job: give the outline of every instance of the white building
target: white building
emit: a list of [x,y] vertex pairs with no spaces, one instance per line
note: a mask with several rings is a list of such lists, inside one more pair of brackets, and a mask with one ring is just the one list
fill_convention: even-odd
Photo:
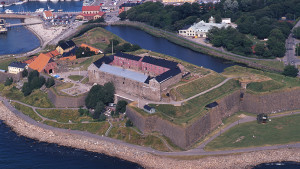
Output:
[[190,26],[185,29],[179,30],[179,35],[191,37],[197,37],[206,38],[209,31],[211,29],[214,27],[220,28],[225,27],[231,26],[231,19],[229,18],[223,18],[221,23],[215,23],[215,19],[212,17],[211,16],[208,23],[204,22],[203,20],[197,23],[195,23],[191,26]]
[[21,72],[25,69],[26,69],[27,64],[26,63],[18,62],[11,62],[13,63],[9,64],[8,69],[8,73],[17,74]]

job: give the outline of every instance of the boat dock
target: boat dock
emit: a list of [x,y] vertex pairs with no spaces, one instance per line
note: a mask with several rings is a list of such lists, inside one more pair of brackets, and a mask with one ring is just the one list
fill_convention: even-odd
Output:
[[8,33],[7,32],[6,24],[4,19],[0,19],[0,34],[4,33]]

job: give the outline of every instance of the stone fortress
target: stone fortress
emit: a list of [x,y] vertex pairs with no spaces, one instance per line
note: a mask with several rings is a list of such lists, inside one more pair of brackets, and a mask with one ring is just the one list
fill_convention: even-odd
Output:
[[136,56],[124,53],[119,53],[109,56],[105,56],[93,63],[88,68],[89,83],[96,83],[102,85],[108,82],[113,82],[117,93],[119,91],[141,98],[153,101],[160,101],[161,99],[162,93],[168,89],[168,87],[179,82],[182,78],[183,66],[175,62],[163,59],[156,58],[148,56],[140,57],[142,56]]

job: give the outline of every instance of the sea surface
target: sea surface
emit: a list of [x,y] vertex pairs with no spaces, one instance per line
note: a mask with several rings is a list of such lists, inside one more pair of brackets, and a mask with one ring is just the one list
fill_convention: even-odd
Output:
[[[23,26],[18,26],[16,27],[10,28],[6,34],[0,34],[0,55],[13,54],[18,54],[27,52],[32,50],[40,46],[40,42],[38,38],[30,31]],[[22,21],[19,19],[6,19],[6,22],[13,24],[14,23],[19,23]]]
[[3,12],[7,9],[13,10],[13,12],[34,12],[37,10],[35,9],[43,8],[46,10],[47,10],[49,6],[52,10],[53,8],[55,13],[56,12],[60,9],[61,9],[65,12],[76,12],[81,11],[82,7],[83,1],[60,1],[52,2],[54,1],[49,2],[32,1],[28,2],[27,2],[20,5],[12,5],[4,8],[0,8],[0,12]]
[[51,144],[38,142],[34,140],[19,136],[15,133],[0,120],[0,168],[3,169],[143,169],[140,165],[102,154],[95,153],[89,152],[82,150],[59,146],[55,144]]

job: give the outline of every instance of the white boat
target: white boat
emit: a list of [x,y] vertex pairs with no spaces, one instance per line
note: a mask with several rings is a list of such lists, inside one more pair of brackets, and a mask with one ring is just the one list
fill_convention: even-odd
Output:
[[48,11],[49,11],[53,12],[54,10],[55,9],[51,9],[48,5]]
[[13,4],[18,5],[20,5],[26,2],[24,1],[20,1]]
[[6,14],[13,13],[14,13],[13,10],[6,9],[5,12]]
[[4,7],[4,5],[0,4],[0,8]]
[[38,13],[44,12],[44,8],[39,8],[38,10],[37,8],[35,12]]
[[63,9],[58,9],[58,12],[63,12]]

